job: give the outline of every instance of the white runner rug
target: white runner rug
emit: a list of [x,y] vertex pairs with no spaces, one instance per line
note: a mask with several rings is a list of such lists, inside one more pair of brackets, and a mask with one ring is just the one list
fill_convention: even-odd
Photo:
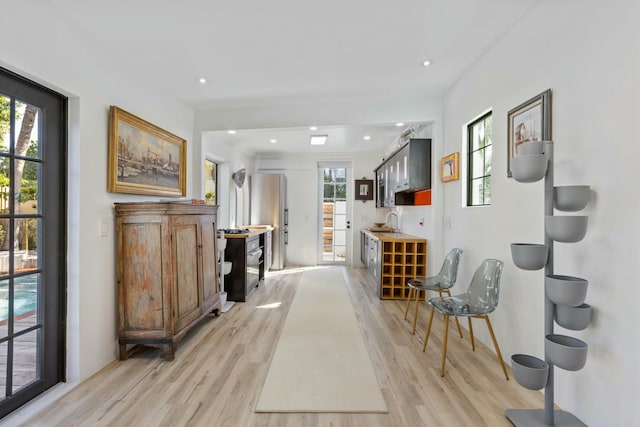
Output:
[[304,271],[302,278],[282,329],[255,411],[260,412],[362,412],[384,413],[388,411],[362,336],[346,286],[341,268],[328,268]]

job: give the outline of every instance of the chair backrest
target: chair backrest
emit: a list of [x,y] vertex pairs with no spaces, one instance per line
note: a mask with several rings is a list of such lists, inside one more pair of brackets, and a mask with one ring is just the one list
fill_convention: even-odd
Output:
[[457,248],[453,248],[447,255],[444,260],[440,271],[439,275],[444,281],[449,283],[451,287],[454,285],[457,279],[457,275],[460,258],[463,251]]
[[472,304],[476,311],[481,311],[488,314],[494,311],[497,306],[499,298],[499,288],[502,270],[504,263],[496,259],[485,259],[475,272],[467,292],[469,303]]

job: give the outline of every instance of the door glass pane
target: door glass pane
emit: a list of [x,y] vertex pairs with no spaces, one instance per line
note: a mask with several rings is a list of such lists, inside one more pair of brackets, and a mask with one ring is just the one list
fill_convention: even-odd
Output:
[[328,228],[333,228],[333,224],[334,224],[333,220],[334,218],[333,213],[334,207],[333,203],[324,203],[323,206],[323,227]]
[[15,250],[14,253],[14,272],[20,272],[35,269],[39,267],[38,256],[38,241],[40,220],[36,218],[20,218],[14,220],[14,237],[15,241],[13,246]]
[[40,346],[39,340],[40,336],[40,329],[36,329],[25,334],[15,337],[13,343],[13,378],[12,376],[13,393],[39,378],[39,373],[37,368],[38,364],[38,354]]
[[0,143],[4,148],[8,143],[8,137],[10,130],[10,120],[11,116],[10,105],[10,99],[5,95],[0,93]]
[[[8,348],[8,343],[4,342],[0,344],[0,398],[4,400],[6,396],[6,377],[8,354],[7,356]],[[0,330],[2,337],[6,336],[7,332],[7,322],[0,322]]]
[[[9,279],[0,280],[0,324],[2,329],[0,329],[1,332],[0,337],[5,338],[8,333],[7,329],[7,325],[9,309]],[[2,371],[0,371],[0,375],[2,375]]]
[[324,198],[327,199],[333,199],[335,196],[335,188],[334,184],[324,184]]
[[15,159],[14,184],[14,190],[16,197],[15,214],[38,214],[38,206],[39,186],[38,182],[40,177],[41,163],[27,160]]
[[39,136],[39,132],[40,128],[39,123],[39,109],[40,108],[17,101],[16,104],[16,128],[14,142],[15,155],[40,159]]
[[346,231],[344,230],[335,230],[334,233],[334,243],[337,247],[339,245],[343,247],[346,243]]
[[5,214],[9,213],[9,203],[10,193],[8,173],[10,162],[9,158],[4,155],[0,153],[0,214]]
[[14,329],[16,333],[20,331],[36,325],[38,320],[37,316],[39,303],[38,302],[40,275],[38,274],[16,277],[14,280],[13,310],[15,322]]
[[346,212],[347,209],[346,205],[346,201],[337,201],[335,204],[335,213],[338,214],[344,215],[348,212]]

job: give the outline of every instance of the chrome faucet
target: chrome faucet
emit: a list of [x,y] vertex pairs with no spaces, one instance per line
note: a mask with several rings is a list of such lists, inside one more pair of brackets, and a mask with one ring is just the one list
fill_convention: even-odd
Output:
[[389,224],[389,216],[392,215],[396,217],[396,226],[395,231],[398,232],[400,231],[400,218],[397,212],[393,211],[391,211],[387,213],[385,217],[385,224]]

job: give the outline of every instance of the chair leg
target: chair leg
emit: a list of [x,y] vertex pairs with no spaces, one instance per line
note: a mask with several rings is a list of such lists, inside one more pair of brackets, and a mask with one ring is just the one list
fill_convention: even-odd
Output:
[[421,291],[421,290],[416,289],[414,290],[415,300],[414,318],[413,321],[413,329],[412,334],[415,334],[416,327],[418,315],[419,303],[420,296],[422,292]]
[[446,357],[447,346],[448,334],[448,330],[449,316],[445,315],[444,335],[443,344],[442,354],[441,371],[441,377],[445,377],[444,376]]
[[407,302],[405,308],[404,316],[404,320],[407,320],[407,318],[409,307],[414,290],[413,288],[409,288],[409,293],[407,298]]
[[489,331],[491,335],[498,359],[502,367],[502,369],[506,379],[509,380],[509,377],[503,360],[502,355],[500,350],[493,330],[488,315],[485,315],[484,317],[486,321]]
[[426,330],[425,333],[423,348],[423,352],[425,351],[428,341],[430,334],[430,332],[434,315],[435,310],[432,309],[431,312],[428,325]]
[[470,335],[471,343],[472,347],[472,351],[475,351],[475,344],[473,330],[472,324],[471,317],[467,317],[468,319],[468,323]]
[[[461,327],[459,323],[458,317],[456,315],[454,318],[456,323],[459,334],[462,339],[463,337],[463,333],[462,335]],[[446,290],[448,296],[451,296],[451,294],[450,290]]]

